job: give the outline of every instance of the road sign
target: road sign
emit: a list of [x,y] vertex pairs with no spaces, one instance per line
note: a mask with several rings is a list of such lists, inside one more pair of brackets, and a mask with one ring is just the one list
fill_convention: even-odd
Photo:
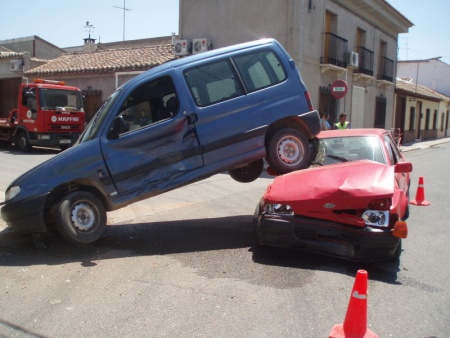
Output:
[[331,95],[337,99],[343,98],[347,93],[348,89],[347,83],[345,81],[341,80],[337,80],[333,82],[331,86]]

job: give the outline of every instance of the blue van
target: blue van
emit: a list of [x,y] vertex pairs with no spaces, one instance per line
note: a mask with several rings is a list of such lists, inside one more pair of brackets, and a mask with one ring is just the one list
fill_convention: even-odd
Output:
[[279,173],[285,173],[306,167],[310,160],[310,143],[320,131],[319,113],[312,107],[309,95],[295,64],[285,50],[275,39],[265,39],[219,49],[183,58],[159,66],[137,76],[120,87],[104,102],[75,145],[46,162],[34,168],[18,178],[8,187],[1,212],[2,218],[15,233],[42,233],[53,227],[66,239],[75,243],[92,243],[104,233],[106,225],[106,212],[118,209],[140,200],[154,196],[224,171],[240,182],[251,182],[262,174],[264,157],[272,169]]

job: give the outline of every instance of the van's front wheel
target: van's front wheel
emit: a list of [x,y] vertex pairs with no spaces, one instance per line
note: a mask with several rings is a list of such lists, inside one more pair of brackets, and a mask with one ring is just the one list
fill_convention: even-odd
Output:
[[269,164],[274,170],[280,174],[284,174],[290,172],[306,168],[310,161],[311,152],[307,138],[298,130],[291,128],[283,128],[274,133],[269,141],[267,152],[267,160]]
[[88,192],[82,191],[75,191],[63,197],[57,208],[56,218],[57,230],[64,239],[76,244],[88,244],[94,242],[102,236],[106,229],[106,211],[104,206],[100,200],[94,195]]

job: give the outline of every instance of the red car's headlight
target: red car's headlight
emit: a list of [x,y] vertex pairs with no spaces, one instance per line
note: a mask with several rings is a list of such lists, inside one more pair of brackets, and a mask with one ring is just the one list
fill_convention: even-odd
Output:
[[370,210],[365,210],[361,216],[364,220],[366,225],[372,226],[383,227],[388,227],[389,225],[389,211],[381,210],[374,210],[368,209]]
[[280,204],[267,204],[264,206],[264,210],[266,214],[292,214],[293,212],[292,208],[288,205]]

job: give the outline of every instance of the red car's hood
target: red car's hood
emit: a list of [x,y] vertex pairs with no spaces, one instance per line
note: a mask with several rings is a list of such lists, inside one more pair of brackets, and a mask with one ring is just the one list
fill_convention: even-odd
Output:
[[366,160],[362,161],[355,161],[303,170],[276,177],[274,181],[267,189],[263,197],[266,203],[288,204],[298,214],[313,212],[328,213],[337,210],[367,209],[369,202],[375,199],[392,197],[394,190],[394,167]]

